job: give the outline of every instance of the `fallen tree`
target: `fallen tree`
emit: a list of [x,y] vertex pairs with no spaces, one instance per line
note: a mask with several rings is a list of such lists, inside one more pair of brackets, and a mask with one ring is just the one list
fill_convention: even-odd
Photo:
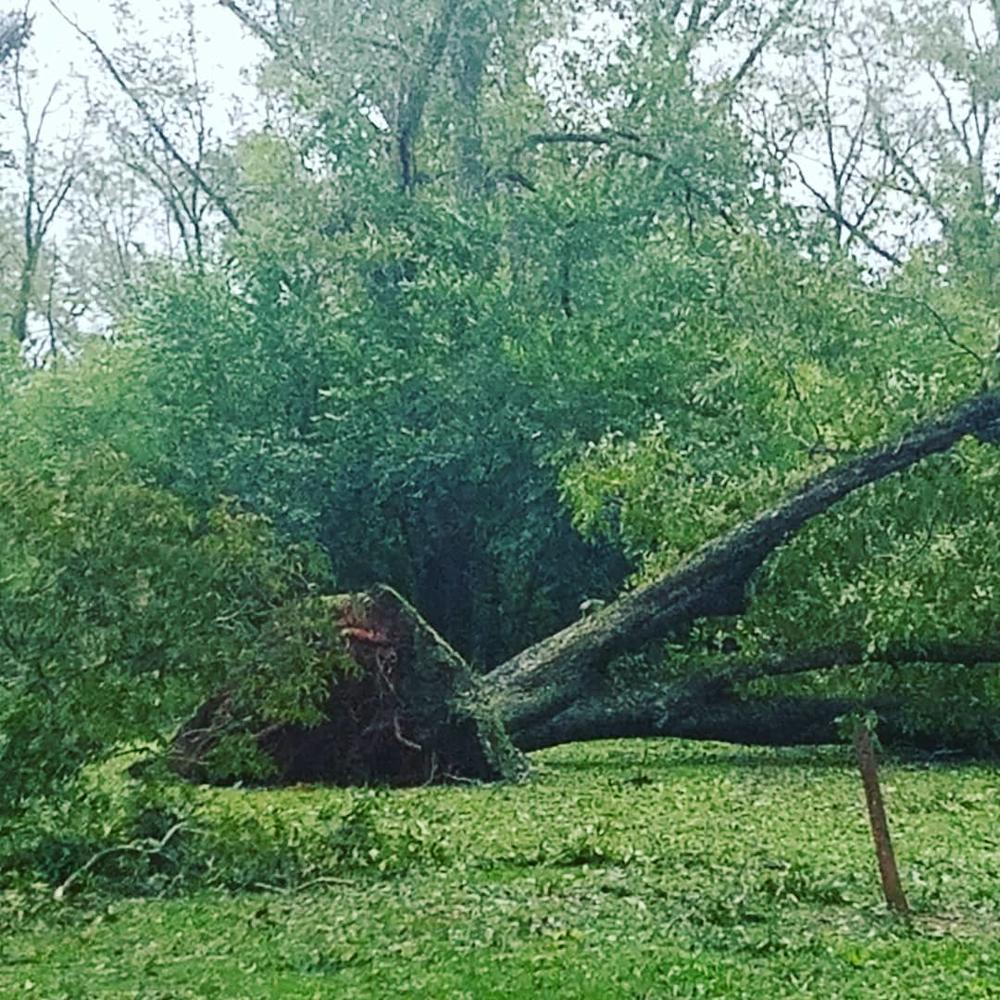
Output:
[[[944,415],[814,476],[786,499],[707,544],[678,566],[479,676],[390,588],[378,585],[365,594],[331,599],[331,627],[338,631],[356,668],[349,676],[332,678],[320,725],[308,726],[265,719],[231,693],[216,694],[180,732],[172,745],[173,768],[194,779],[227,781],[248,776],[236,770],[213,771],[212,755],[230,733],[248,734],[273,765],[270,777],[278,781],[321,780],[342,783],[369,781],[411,785],[441,778],[488,779],[515,775],[524,765],[520,752],[560,743],[609,737],[679,736],[765,744],[822,743],[837,739],[836,718],[857,705],[843,699],[779,698],[757,704],[740,699],[738,688],[755,680],[867,663],[971,665],[1000,662],[1000,644],[946,643],[936,639],[892,643],[872,652],[855,645],[813,649],[786,657],[776,656],[747,663],[728,656],[672,683],[650,683],[623,693],[608,683],[605,668],[614,659],[675,634],[697,619],[738,615],[748,607],[748,583],[767,558],[810,521],[853,492],[947,450],[969,434],[989,443],[1000,435],[1000,394],[989,392],[967,400]],[[902,735],[904,725],[898,704],[878,704],[886,738]],[[909,730],[909,742],[935,744],[935,733]]]

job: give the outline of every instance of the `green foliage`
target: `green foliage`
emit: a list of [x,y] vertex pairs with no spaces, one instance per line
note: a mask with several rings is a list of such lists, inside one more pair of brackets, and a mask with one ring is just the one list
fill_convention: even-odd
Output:
[[[643,579],[676,564],[707,540],[773,503],[817,471],[996,380],[996,238],[980,177],[950,139],[929,196],[942,233],[893,274],[874,278],[827,232],[783,200],[783,162],[766,158],[745,138],[724,83],[706,84],[694,48],[714,33],[764,43],[783,4],[724,4],[670,19],[657,4],[617,5],[625,24],[616,44],[555,41],[579,24],[576,4],[461,3],[447,33],[429,4],[295,2],[273,17],[250,4],[279,44],[260,81],[276,114],[226,156],[201,164],[220,181],[241,222],[214,254],[200,245],[190,267],[147,265],[130,291],[114,344],[26,384],[12,344],[0,359],[0,514],[0,640],[8,646],[0,695],[0,764],[18,777],[3,786],[10,801],[72,773],[101,747],[153,738],[217,683],[236,685],[273,715],[310,723],[329,673],[350,669],[322,628],[326,608],[317,596],[332,575],[349,591],[381,579],[398,588],[466,657],[491,666],[574,618],[583,598],[612,596],[632,568]],[[688,670],[725,631],[746,655],[851,640],[876,651],[892,640],[992,636],[997,588],[993,449],[973,444],[852,497],[781,550],[758,575],[748,616],[694,628],[669,665]],[[994,738],[997,671],[866,667],[782,686],[907,699],[913,710]],[[995,66],[973,58],[952,15],[922,1],[915,24],[885,33],[891,58],[937,59],[960,84],[991,87]],[[793,55],[824,29],[803,25],[786,46]],[[219,747],[235,764],[251,750],[246,740]]]
[[289,247],[248,234],[240,246],[239,277],[232,285],[220,275],[166,275],[150,286],[129,322],[141,383],[159,423],[135,449],[136,458],[161,481],[207,507],[219,493],[233,495],[295,537],[321,541],[339,578],[350,589],[381,578],[401,589],[466,653],[491,664],[571,617],[583,596],[613,589],[623,570],[612,552],[580,542],[559,510],[548,455],[578,433],[578,389],[553,384],[547,398],[538,391],[544,376],[526,367],[527,309],[495,249],[503,220],[491,212],[459,218],[449,203],[415,206],[387,202],[363,228],[334,240],[286,235]]
[[[582,599],[616,590],[627,568],[614,546],[582,543],[572,530],[557,498],[557,469],[567,454],[611,428],[638,429],[652,409],[673,410],[686,372],[673,350],[690,350],[672,333],[693,298],[707,310],[718,289],[718,257],[733,234],[721,221],[734,202],[780,229],[775,203],[753,185],[754,162],[727,111],[689,88],[687,68],[660,73],[664,39],[654,39],[592,79],[582,63],[574,71],[598,107],[624,87],[641,92],[641,100],[609,111],[616,130],[639,129],[649,138],[648,150],[544,142],[549,130],[578,125],[557,94],[541,95],[530,83],[537,46],[549,39],[562,12],[507,4],[462,7],[425,81],[419,64],[438,24],[426,5],[392,5],[392,18],[362,27],[351,5],[298,3],[270,27],[290,42],[262,77],[270,96],[294,109],[293,125],[246,138],[234,153],[239,175],[241,231],[226,242],[226,267],[157,275],[142,289],[125,325],[157,423],[140,459],[156,478],[207,508],[219,493],[235,496],[294,537],[321,542],[345,588],[384,579],[411,598],[462,654],[492,665],[573,618]],[[389,141],[408,104],[422,108],[413,189],[400,192],[399,144]]]
[[900,923],[884,911],[854,764],[845,750],[743,750],[671,741],[570,746],[538,755],[539,778],[530,784],[495,788],[426,788],[400,795],[331,789],[265,791],[161,789],[154,802],[130,801],[107,770],[100,777],[107,794],[89,812],[67,812],[40,831],[85,836],[99,815],[115,817],[116,828],[93,839],[96,847],[138,834],[135,817],[154,804],[161,810],[155,837],[178,816],[191,825],[158,873],[142,857],[108,857],[55,903],[51,886],[68,875],[69,863],[47,874],[44,888],[24,856],[18,881],[6,870],[0,910],[0,992],[16,993],[30,980],[37,994],[52,997],[133,995],[139,981],[148,994],[166,997],[369,996],[407,991],[419,996],[596,998],[627,995],[819,998],[992,996],[1000,905],[994,873],[998,808],[993,775],[986,767],[882,764],[884,791],[901,870],[915,912],[911,923]]
[[329,680],[330,655],[314,641],[320,615],[313,595],[330,580],[328,566],[315,551],[287,546],[264,519],[224,503],[203,516],[178,497],[142,479],[114,444],[114,433],[102,440],[107,370],[83,367],[68,376],[41,376],[11,403],[0,449],[0,639],[4,652],[0,677],[0,805],[7,809],[23,797],[40,794],[121,742],[153,740],[218,684],[259,683],[261,660],[266,660],[265,676],[282,675],[270,697],[294,718],[309,718],[316,688]]
[[[647,578],[676,564],[705,542],[779,501],[813,473],[894,434],[976,390],[985,372],[975,356],[986,357],[994,331],[959,310],[960,288],[937,286],[915,263],[905,275],[883,287],[863,286],[846,260],[820,274],[811,264],[753,243],[734,252],[723,295],[703,315],[690,295],[685,299],[688,358],[672,350],[680,396],[678,410],[654,415],[638,433],[611,432],[591,444],[562,470],[561,488],[579,529],[591,537],[612,537],[643,565],[639,575]],[[750,609],[740,620],[708,623],[672,654],[674,671],[695,665],[727,635],[745,656],[860,641],[874,655],[890,641],[976,641],[997,631],[994,594],[1000,588],[996,552],[995,446],[968,441],[950,453],[857,493],[811,524],[771,558],[754,581]],[[935,719],[953,732],[975,733],[985,746],[995,737],[1000,675],[995,667],[865,667],[806,679],[757,682],[750,690],[759,695],[795,690],[871,698],[905,698],[917,720]]]
[[40,881],[57,888],[60,899],[95,891],[128,895],[161,896],[207,888],[241,891],[294,889],[304,884],[347,876],[379,879],[398,876],[415,867],[437,867],[451,861],[451,848],[419,813],[390,791],[361,790],[319,799],[304,809],[288,809],[288,799],[244,790],[211,792],[171,781],[137,780],[127,777],[122,766],[137,756],[133,753],[85,769],[63,799],[37,799],[0,831],[0,887],[22,889]]

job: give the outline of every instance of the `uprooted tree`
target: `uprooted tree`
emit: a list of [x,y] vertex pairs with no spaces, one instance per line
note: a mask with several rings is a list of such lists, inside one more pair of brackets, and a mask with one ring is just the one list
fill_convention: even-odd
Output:
[[[248,736],[272,763],[271,777],[284,781],[424,783],[441,777],[484,779],[513,776],[524,766],[520,752],[568,742],[610,737],[678,736],[764,744],[823,743],[837,739],[837,719],[853,706],[846,699],[806,697],[747,702],[737,695],[738,686],[757,679],[812,672],[865,663],[972,665],[1000,662],[1000,645],[906,639],[873,649],[857,645],[825,646],[747,662],[732,654],[674,683],[650,682],[623,693],[607,683],[605,667],[616,658],[678,633],[695,620],[738,615],[747,610],[751,580],[764,561],[806,524],[855,491],[949,449],[968,435],[990,444],[1000,432],[1000,394],[988,392],[967,400],[946,414],[813,477],[783,501],[707,544],[677,567],[532,646],[479,677],[392,588],[377,585],[365,593],[329,599],[330,629],[342,640],[346,666],[331,679],[322,722],[310,726],[267,719],[226,691],[208,700],[172,743],[172,767],[189,777],[234,780],[245,775],[237,768],[213,769],[213,754],[225,736]],[[886,738],[902,735],[897,703],[877,704]],[[934,744],[935,733],[909,730],[910,742]]]

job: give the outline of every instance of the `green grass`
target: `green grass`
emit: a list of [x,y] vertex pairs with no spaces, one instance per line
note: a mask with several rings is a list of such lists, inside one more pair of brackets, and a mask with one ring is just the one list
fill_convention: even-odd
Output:
[[859,781],[843,750],[736,750],[716,745],[634,741],[565,747],[538,755],[536,780],[520,786],[432,788],[379,793],[307,788],[276,791],[198,790],[192,838],[170,868],[136,883],[144,897],[113,892],[114,864],[59,905],[29,886],[0,895],[0,995],[57,998],[424,998],[813,997],[1000,998],[1000,797],[995,773],[981,766],[885,765],[883,782],[901,870],[916,916],[908,923],[891,918],[882,907]]

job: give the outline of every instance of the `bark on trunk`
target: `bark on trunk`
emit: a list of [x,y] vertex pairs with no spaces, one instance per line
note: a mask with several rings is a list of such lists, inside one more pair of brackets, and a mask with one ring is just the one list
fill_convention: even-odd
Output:
[[[967,401],[943,417],[813,478],[778,506],[747,521],[701,549],[680,566],[526,650],[478,680],[462,659],[392,590],[380,586],[339,606],[364,607],[363,620],[348,620],[341,612],[332,622],[360,669],[360,675],[332,683],[324,725],[307,729],[255,717],[252,708],[242,710],[244,728],[256,734],[257,746],[275,762],[277,780],[375,781],[408,785],[446,777],[488,779],[514,776],[524,765],[519,752],[565,742],[609,737],[672,736],[780,745],[837,741],[836,719],[858,705],[838,699],[777,699],[761,703],[739,699],[734,687],[761,677],[787,675],[869,662],[971,665],[1000,662],[1000,644],[895,643],[872,655],[860,646],[844,646],[743,663],[728,660],[669,685],[652,683],[628,694],[607,691],[601,670],[611,659],[661,638],[697,618],[739,614],[745,607],[747,582],[768,556],[807,523],[853,491],[947,449],[969,433],[992,442],[1000,429],[1000,394],[987,393]],[[206,763],[218,742],[218,734],[241,714],[225,692],[205,705],[174,742],[174,768],[194,778],[212,777]],[[905,736],[912,744],[937,745],[933,733],[907,731],[901,705],[881,705],[881,731],[888,740]]]
[[615,657],[638,649],[697,618],[734,615],[744,611],[746,584],[769,555],[813,519],[856,490],[902,470],[931,455],[946,451],[969,433],[988,440],[1000,424],[1000,394],[985,393],[958,406],[942,418],[925,423],[894,442],[884,443],[811,479],[779,505],[738,526],[700,549],[679,567],[621,597],[596,614],[575,623],[516,655],[489,674],[491,695],[500,714],[515,731],[554,716],[593,689],[602,667]]
[[695,708],[675,704],[667,693],[646,692],[584,700],[545,721],[511,733],[512,741],[523,751],[528,752],[566,743],[618,738],[678,738],[763,746],[796,746],[841,743],[840,719],[860,707],[878,714],[880,739],[888,746],[931,752],[944,752],[975,755],[983,750],[974,735],[942,735],[939,728],[927,722],[914,725],[902,701],[881,699],[865,702],[843,698],[798,697],[774,697],[760,700],[731,697],[709,701]]
[[[365,594],[330,598],[331,623],[358,669],[332,680],[324,709],[325,722],[311,727],[265,717],[236,692],[223,691],[210,698],[178,732],[171,745],[167,764],[176,772],[191,780],[224,784],[238,781],[286,784],[307,781],[352,784],[418,785],[448,779],[498,780],[516,778],[527,769],[522,754],[514,748],[504,727],[478,692],[480,682],[466,662],[391,588],[379,585]],[[232,740],[249,736],[269,767],[263,772],[242,754],[233,752]]]

